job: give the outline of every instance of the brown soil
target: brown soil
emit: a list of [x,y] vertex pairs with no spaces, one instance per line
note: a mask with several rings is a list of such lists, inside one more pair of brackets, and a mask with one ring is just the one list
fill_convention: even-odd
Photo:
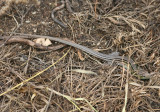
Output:
[[[118,112],[124,109],[128,112],[160,112],[160,24],[160,1],[158,0],[70,0],[71,6],[74,12],[73,14],[67,11],[66,7],[56,12],[55,15],[57,19],[68,25],[68,28],[63,28],[53,21],[51,17],[51,13],[53,9],[61,4],[58,0],[44,0],[38,5],[35,0],[30,2],[17,2],[19,3],[12,2],[3,14],[0,15],[0,36],[13,35],[16,33],[35,34],[52,36],[60,38],[67,38],[77,43],[106,54],[118,51],[122,55],[129,57],[134,60],[136,65],[147,71],[151,74],[149,79],[141,79],[134,75],[130,70],[126,71],[122,67],[109,65],[101,60],[72,48],[68,55],[55,65],[37,77],[0,97],[0,111],[5,112],[13,111],[24,112],[28,111],[55,112],[76,112],[80,111],[87,112],[95,111],[104,112]],[[55,51],[49,50],[41,50],[22,43],[12,43],[5,45],[1,45],[0,52],[0,93],[2,93],[46,68],[54,62],[55,62],[66,53],[69,47],[66,47]],[[0,4],[0,12],[7,4],[3,0]],[[73,98],[72,102],[63,95]],[[83,71],[90,71],[90,74],[81,72]],[[82,69],[79,71],[75,72],[76,69]],[[83,98],[83,100],[78,100],[78,98]],[[2,39],[0,43],[4,42]],[[48,87],[49,89],[44,89]]]

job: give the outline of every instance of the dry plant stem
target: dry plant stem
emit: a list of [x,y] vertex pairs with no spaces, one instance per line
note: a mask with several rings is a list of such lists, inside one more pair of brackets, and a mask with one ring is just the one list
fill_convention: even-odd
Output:
[[48,108],[50,104],[53,94],[53,91],[51,91],[51,92],[48,103],[46,106],[45,111],[46,112],[48,111]]
[[16,72],[13,67],[12,69],[9,65],[8,67],[10,71],[10,72],[14,74],[18,77],[23,81],[24,79],[22,76],[22,74],[17,72],[17,70]]
[[94,7],[95,11],[95,17],[97,20],[97,4],[98,0],[96,0],[95,3],[95,9]]
[[31,46],[29,49],[29,53],[28,58],[26,62],[26,64],[23,71],[23,74],[27,74],[29,63],[31,55]]
[[118,8],[124,1],[125,0],[121,0],[115,7],[108,12],[108,14],[112,12]]
[[5,35],[4,40],[8,40],[6,42],[6,44],[15,43],[23,43],[31,46],[39,49],[46,50],[57,50],[63,48],[65,46],[67,46],[63,44],[51,47],[49,47],[43,46],[32,41],[27,39],[17,37],[15,38],[10,38],[10,36],[6,36]]

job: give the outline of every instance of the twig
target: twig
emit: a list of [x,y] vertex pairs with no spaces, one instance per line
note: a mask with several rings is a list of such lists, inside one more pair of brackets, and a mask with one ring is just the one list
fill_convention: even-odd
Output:
[[23,43],[31,46],[37,48],[44,50],[55,50],[53,51],[63,48],[65,46],[67,46],[63,44],[51,47],[43,46],[30,40],[18,37],[12,36],[15,38],[10,38],[10,36],[4,36],[3,39],[8,41],[6,41],[6,44],[15,43]]

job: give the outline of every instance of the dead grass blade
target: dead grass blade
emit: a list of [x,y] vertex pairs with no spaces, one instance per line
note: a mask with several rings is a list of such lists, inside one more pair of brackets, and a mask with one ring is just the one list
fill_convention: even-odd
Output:
[[72,71],[80,73],[89,74],[97,75],[97,73],[87,70],[77,69],[73,69]]
[[63,55],[63,56],[54,63],[45,69],[41,71],[29,78],[20,83],[13,87],[0,94],[0,96],[2,96],[13,90],[18,87],[23,85],[28,82],[34,78],[38,76],[47,70],[52,67],[61,60],[69,53],[70,49]]
[[53,92],[54,93],[65,98],[69,101],[81,112],[81,110],[75,103],[75,101],[83,101],[87,102],[87,103],[92,109],[93,110],[96,112],[98,112],[89,102],[87,99],[83,98],[73,98],[67,95],[62,94],[54,90],[47,87],[46,89]]

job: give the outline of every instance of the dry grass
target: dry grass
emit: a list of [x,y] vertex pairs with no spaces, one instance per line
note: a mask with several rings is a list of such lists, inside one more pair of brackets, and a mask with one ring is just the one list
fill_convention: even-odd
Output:
[[[35,34],[56,36],[59,37],[66,37],[80,44],[107,54],[115,51],[119,51],[121,55],[125,55],[133,59],[138,66],[148,71],[151,75],[149,80],[140,80],[131,73],[129,69],[127,71],[122,67],[112,66],[105,64],[100,60],[81,52],[77,53],[75,50],[71,50],[68,56],[58,63],[40,75],[29,82],[0,97],[0,111],[21,111],[60,112],[75,112],[82,111],[87,112],[96,111],[105,112],[112,111],[117,112],[121,111],[132,112],[160,112],[160,30],[159,22],[160,18],[160,2],[156,0],[89,0],[77,2],[77,0],[71,1],[73,10],[75,13],[71,14],[65,9],[57,12],[55,17],[68,24],[69,28],[63,29],[53,22],[50,16],[52,10],[59,2],[55,1],[45,0],[38,6],[32,7],[28,12],[26,5],[19,4],[15,5],[12,0],[10,0],[10,3],[2,4],[3,0],[0,5],[4,6],[0,10],[0,31],[1,35],[8,35],[8,32],[15,32]],[[20,43],[16,43],[0,47],[0,83],[1,87],[0,92],[1,93],[27,79],[36,73],[41,71],[59,59],[68,48],[64,48],[57,51],[45,51],[36,49]],[[22,21],[20,13],[22,14],[26,14]],[[10,11],[9,8],[3,9],[5,7],[10,7]],[[17,27],[20,22],[21,26]],[[26,10],[28,13],[24,13]],[[82,62],[81,59],[85,59]]]
[[1,8],[0,9],[0,15],[1,17],[4,13],[5,15],[5,12],[11,8],[11,5],[15,3],[16,4],[23,3],[27,3],[36,2],[34,3],[39,4],[41,3],[37,0],[1,0],[0,3]]

